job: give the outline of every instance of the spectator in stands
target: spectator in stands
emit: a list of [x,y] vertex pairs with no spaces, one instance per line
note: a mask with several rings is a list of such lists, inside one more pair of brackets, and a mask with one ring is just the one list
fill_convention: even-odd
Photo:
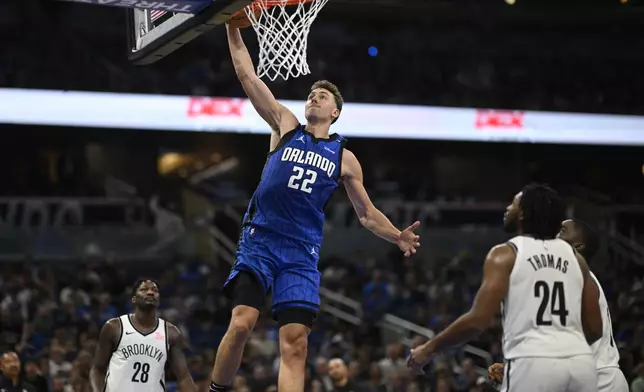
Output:
[[476,372],[473,360],[470,358],[465,358],[461,363],[460,374],[456,377],[456,381],[455,385],[458,390],[462,390],[466,391],[470,389],[475,388],[481,382],[485,383],[486,379],[482,376]]
[[329,375],[328,371],[329,367],[329,361],[327,358],[320,356],[315,359],[315,372],[316,376],[313,380],[320,383],[320,387],[322,391],[329,392],[333,390],[333,382]]
[[264,391],[271,386],[276,385],[277,381],[273,374],[270,367],[263,364],[258,365],[254,366],[249,384],[251,391]]
[[48,380],[41,370],[36,360],[27,360],[24,365],[25,373],[25,381],[34,386],[36,392],[49,392],[48,384]]
[[49,369],[50,373],[50,377],[54,377],[60,374],[67,374],[73,369],[73,365],[65,359],[65,352],[64,348],[60,345],[53,342],[50,350]]
[[2,363],[0,369],[2,373],[0,380],[0,389],[4,392],[37,392],[34,386],[24,381],[21,375],[21,363],[18,355],[14,352],[7,352],[2,355]]
[[154,247],[159,249],[177,240],[185,231],[185,229],[182,218],[172,211],[173,206],[169,206],[169,209],[163,208],[160,203],[158,195],[154,195],[150,201],[149,206],[155,218],[155,226],[159,239],[159,243]]
[[341,358],[330,359],[328,363],[328,372],[329,376],[332,381],[332,387],[331,391],[336,392],[363,392],[362,387],[350,379],[347,365]]
[[107,321],[112,318],[118,317],[118,311],[116,307],[112,305],[112,299],[109,293],[105,292],[98,295],[98,315],[99,319],[95,321],[100,325],[103,325]]
[[372,274],[372,278],[370,282],[365,285],[363,289],[363,303],[362,301],[365,316],[371,321],[377,321],[385,314],[389,307],[390,303],[390,284],[385,279],[383,271],[379,269],[375,269]]
[[386,357],[380,360],[378,364],[382,373],[384,381],[387,384],[391,383],[395,375],[399,374],[401,371],[406,370],[404,355],[404,348],[402,344],[398,343],[392,343],[387,345],[386,350]]
[[364,387],[368,390],[374,392],[386,392],[387,389],[385,384],[383,382],[382,372],[378,363],[372,363],[370,368],[369,379],[365,382]]
[[450,392],[454,391],[451,386],[451,382],[449,378],[447,377],[439,377],[436,382],[436,392]]
[[389,382],[387,386],[387,392],[404,392],[409,384],[411,377],[409,372],[406,368],[401,370],[398,370],[394,373]]
[[249,340],[248,345],[254,348],[258,355],[266,359],[274,358],[278,353],[278,343],[276,340],[269,338],[267,329],[262,325],[257,325],[250,339]]
[[65,381],[63,378],[57,377],[52,380],[51,387],[51,392],[66,392],[65,389]]
[[361,365],[360,361],[356,360],[351,360],[348,365],[349,378],[353,380],[357,380],[360,378],[361,370]]
[[60,293],[60,303],[65,304],[71,303],[75,306],[89,306],[91,301],[91,300],[87,292],[81,288],[80,288],[78,283],[75,279],[70,285],[62,289]]

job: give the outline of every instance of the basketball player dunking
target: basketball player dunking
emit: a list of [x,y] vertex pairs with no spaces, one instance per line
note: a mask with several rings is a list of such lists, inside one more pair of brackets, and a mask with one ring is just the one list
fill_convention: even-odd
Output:
[[260,182],[250,202],[245,216],[235,264],[225,286],[233,297],[233,310],[230,325],[218,349],[212,375],[211,392],[228,390],[239,367],[244,347],[263,307],[267,291],[272,288],[272,312],[279,325],[280,360],[278,386],[279,392],[300,392],[304,390],[305,364],[307,353],[307,336],[316,316],[320,303],[319,293],[320,275],[317,267],[324,223],[324,208],[334,190],[343,182],[362,225],[377,235],[397,245],[406,256],[413,254],[419,245],[419,237],[413,232],[419,225],[419,221],[400,232],[371,202],[362,183],[363,176],[361,167],[354,154],[344,148],[345,139],[337,134],[329,135],[329,128],[340,116],[343,100],[336,86],[326,81],[315,82],[309,93],[306,104],[306,125],[301,125],[293,113],[277,102],[268,87],[255,74],[252,62],[238,29],[227,24],[228,42],[236,74],[253,106],[271,128],[270,149]]
[[[601,338],[592,344],[591,348],[596,362],[599,392],[628,392],[629,388],[626,379],[619,367],[620,356],[613,337],[612,322],[607,301],[598,279],[591,270],[590,274],[593,280],[597,284],[599,292],[599,301],[603,322],[603,333]],[[584,221],[577,219],[563,221],[558,237],[569,243],[588,261],[592,260],[599,249],[599,238],[596,232]],[[503,364],[493,364],[489,370],[489,377],[497,382],[502,382],[504,366]]]
[[504,216],[504,226],[509,230],[516,231],[519,235],[491,249],[484,262],[482,282],[471,309],[434,338],[411,352],[407,366],[420,373],[433,354],[472,339],[491,325],[498,310],[502,311],[503,333],[503,348],[506,361],[502,391],[509,392],[555,391],[560,392],[592,392],[598,390],[596,367],[589,344],[602,337],[602,318],[598,302],[599,292],[592,279],[585,259],[575,251],[571,245],[556,237],[565,212],[565,205],[556,192],[545,185],[530,184],[516,195]]
[[125,315],[107,321],[100,332],[98,347],[90,374],[92,392],[162,392],[166,390],[165,381],[165,366],[168,359],[178,382],[180,392],[196,392],[196,387],[189,373],[183,349],[185,342],[177,327],[156,316],[159,303],[159,292],[157,284],[150,280],[138,280],[132,289],[132,302],[135,309],[134,314]]

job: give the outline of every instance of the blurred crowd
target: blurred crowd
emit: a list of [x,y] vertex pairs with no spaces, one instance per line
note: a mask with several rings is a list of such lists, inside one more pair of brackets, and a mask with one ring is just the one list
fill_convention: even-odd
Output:
[[[493,18],[482,17],[460,23],[438,18],[426,23],[410,23],[406,20],[370,21],[338,21],[322,12],[310,35],[308,54],[312,75],[282,83],[272,83],[271,88],[279,99],[301,99],[313,81],[322,78],[331,80],[339,86],[347,101],[470,107],[621,113],[643,113],[637,98],[643,87],[639,72],[644,62],[636,37],[641,33],[633,23],[615,21],[580,27],[584,34],[572,32],[566,23],[555,25],[553,20],[533,21],[529,24],[496,24]],[[10,87],[227,96],[243,96],[229,59],[223,29],[216,29],[153,66],[139,67],[128,64],[123,10],[65,3],[25,0],[3,11],[10,16],[0,22],[0,29],[13,30],[19,22],[29,25],[30,29],[21,29],[20,38],[8,40],[0,46],[0,55],[6,60],[0,66],[0,85]],[[252,30],[245,34],[251,53],[256,54],[257,45]]]
[[[230,303],[219,291],[228,267],[175,259],[172,267],[95,258],[62,265],[25,263],[1,265],[0,340],[2,352],[16,351],[22,364],[21,380],[30,384],[35,392],[90,392],[88,374],[101,325],[110,318],[131,311],[130,285],[140,276],[156,278],[162,293],[160,315],[178,326],[189,342],[187,356],[191,374],[202,390],[207,390],[214,353],[229,321]],[[364,260],[359,263],[336,259],[321,262],[323,286],[362,302],[364,318],[359,325],[352,325],[322,312],[310,336],[309,362],[307,392],[363,391],[392,392],[483,392],[495,389],[475,368],[488,365],[466,355],[435,358],[425,376],[410,377],[403,362],[409,350],[399,341],[385,342],[376,322],[387,312],[438,331],[467,309],[480,279],[479,261],[465,252],[449,260],[399,260],[392,254],[380,260]],[[597,265],[596,269],[610,303],[615,339],[619,342],[623,369],[636,392],[644,380],[644,327],[635,315],[642,310],[643,281],[641,271],[623,267]],[[247,347],[234,388],[235,392],[275,392],[278,363],[277,325],[265,314],[261,319]],[[500,323],[472,344],[489,352],[495,362],[502,360]],[[5,382],[17,369],[9,354],[4,354],[2,366]],[[168,372],[168,391],[176,390],[172,373]],[[414,346],[423,343],[424,337],[418,335],[412,339]],[[624,284],[623,276],[633,276],[631,284]]]

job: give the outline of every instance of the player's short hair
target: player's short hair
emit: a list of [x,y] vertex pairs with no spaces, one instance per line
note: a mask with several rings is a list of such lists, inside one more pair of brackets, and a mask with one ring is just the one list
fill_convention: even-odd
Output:
[[148,281],[152,282],[156,285],[159,290],[160,288],[160,287],[158,283],[155,280],[147,278],[141,278],[143,279],[138,279],[134,284],[132,288],[131,295],[131,297],[133,297],[137,294],[136,293],[140,287],[143,283]]
[[[343,105],[344,104],[344,100],[340,91],[338,87],[334,84],[327,80],[319,80],[314,83],[311,88],[311,91],[320,88],[327,90],[332,93],[337,107],[341,113]],[[339,116],[332,121],[333,124],[338,120]]]
[[583,220],[574,218],[573,221],[575,226],[575,230],[581,235],[581,239],[584,245],[584,249],[580,252],[588,262],[593,259],[598,252],[600,248],[601,240],[598,232],[590,226],[590,224]]
[[555,190],[545,184],[533,183],[523,187],[520,206],[523,216],[521,223],[521,227],[523,234],[530,235],[538,239],[550,239],[555,238],[560,229],[561,223],[565,217],[565,204],[563,200]]

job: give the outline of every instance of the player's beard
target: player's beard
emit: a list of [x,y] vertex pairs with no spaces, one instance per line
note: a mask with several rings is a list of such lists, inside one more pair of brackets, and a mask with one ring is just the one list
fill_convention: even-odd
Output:
[[144,300],[138,303],[137,306],[140,310],[147,312],[153,311],[157,307],[157,303],[151,303]]
[[518,230],[518,218],[516,217],[508,217],[508,218],[504,220],[504,231],[507,233],[516,233]]

